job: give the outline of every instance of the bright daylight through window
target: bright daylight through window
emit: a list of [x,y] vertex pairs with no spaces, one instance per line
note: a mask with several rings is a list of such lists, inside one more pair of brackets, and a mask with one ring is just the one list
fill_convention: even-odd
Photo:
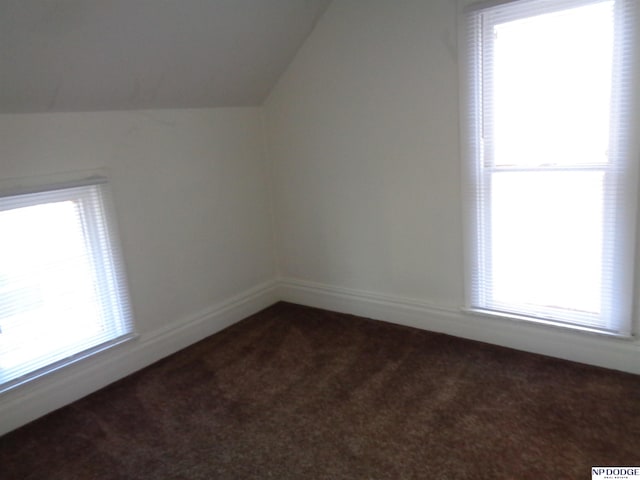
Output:
[[127,294],[113,229],[108,215],[105,178],[92,179],[18,194],[0,194],[0,392],[132,337],[132,325]]
[[521,0],[487,6],[470,7],[466,14],[466,82],[464,96],[467,109],[466,150],[468,179],[466,196],[468,245],[468,308],[475,311],[552,323],[623,336],[631,334],[634,216],[635,166],[630,158],[629,145],[632,39],[634,0]]

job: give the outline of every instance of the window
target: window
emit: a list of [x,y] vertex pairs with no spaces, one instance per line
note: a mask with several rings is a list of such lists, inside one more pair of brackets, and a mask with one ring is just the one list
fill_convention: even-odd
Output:
[[12,388],[26,381],[133,337],[132,324],[127,294],[113,227],[108,216],[106,179],[100,176],[41,188],[20,188],[19,193],[0,190],[0,391]]
[[467,307],[475,311],[568,326],[604,333],[626,336],[631,334],[634,216],[635,167],[628,147],[631,97],[631,32],[634,0],[521,0],[470,7],[466,13],[466,34],[464,103],[467,109],[466,135],[466,199],[468,254]]

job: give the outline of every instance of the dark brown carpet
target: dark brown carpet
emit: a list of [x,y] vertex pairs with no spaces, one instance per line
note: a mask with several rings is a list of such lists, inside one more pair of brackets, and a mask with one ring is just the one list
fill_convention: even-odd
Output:
[[640,465],[640,377],[572,363],[341,314],[281,303],[88,397],[0,438],[0,479],[16,479],[538,479],[591,479],[591,465]]

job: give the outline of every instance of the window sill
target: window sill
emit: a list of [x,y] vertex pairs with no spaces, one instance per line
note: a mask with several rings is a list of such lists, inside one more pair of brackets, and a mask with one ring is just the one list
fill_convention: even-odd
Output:
[[467,314],[477,315],[485,317],[502,319],[535,325],[549,326],[566,330],[570,330],[593,335],[602,336],[631,341],[635,340],[634,335],[628,335],[601,329],[568,323],[542,318],[520,315],[513,313],[489,310],[479,308],[467,307],[462,307],[461,311]]
[[[136,339],[140,336],[136,333],[129,333],[113,340],[94,347],[67,358],[63,359],[22,376],[8,381],[4,384],[0,384],[0,395],[6,393],[35,380],[53,373],[92,357],[118,346]],[[2,376],[0,371],[0,378]]]

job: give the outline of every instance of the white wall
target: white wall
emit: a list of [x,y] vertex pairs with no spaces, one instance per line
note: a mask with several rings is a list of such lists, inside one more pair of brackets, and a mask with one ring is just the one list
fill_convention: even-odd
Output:
[[640,351],[639,344],[541,326],[465,314],[459,311],[464,299],[458,85],[456,0],[335,0],[265,103],[265,119],[272,170],[281,281],[280,295],[287,300],[364,315],[550,355],[640,373]]
[[0,433],[81,396],[213,332],[273,302],[274,249],[261,111],[258,107],[232,109],[172,110],[88,113],[0,115],[0,179],[28,176],[41,176],[86,169],[105,168],[110,176],[115,206],[139,339],[102,355],[0,396]]
[[416,298],[448,306],[461,306],[463,274],[460,203],[455,3],[448,1],[399,0],[343,1],[335,0],[266,103],[266,121],[273,164],[281,272],[283,276]]

